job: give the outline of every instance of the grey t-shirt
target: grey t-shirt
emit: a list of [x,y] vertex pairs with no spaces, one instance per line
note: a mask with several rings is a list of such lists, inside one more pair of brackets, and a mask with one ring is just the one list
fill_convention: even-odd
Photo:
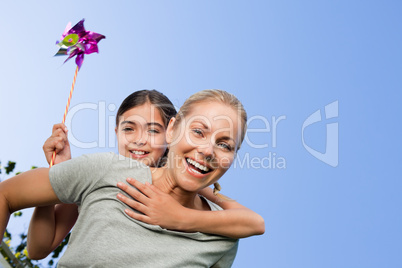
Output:
[[[70,238],[69,245],[66,251],[58,263],[58,267],[165,267],[231,267],[237,251],[238,240],[216,235],[205,234],[200,232],[188,233],[167,230],[155,225],[150,225],[133,219],[126,215],[124,209],[128,207],[116,198],[117,193],[122,192],[117,186],[117,182],[124,182],[128,176],[143,183],[147,182],[152,183],[150,168],[139,162],[113,153],[97,153],[99,154],[84,155],[54,166],[50,170],[50,182],[58,198],[65,203],[76,203],[79,207],[79,216]],[[221,210],[221,208],[208,200],[211,210]]]

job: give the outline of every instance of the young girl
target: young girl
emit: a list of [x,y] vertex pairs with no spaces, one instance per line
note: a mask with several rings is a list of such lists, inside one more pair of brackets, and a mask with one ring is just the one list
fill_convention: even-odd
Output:
[[[143,195],[139,196],[139,192],[124,184],[119,187],[137,200],[148,198],[146,202],[139,203],[123,195],[118,195],[117,198],[131,207],[144,214],[136,213],[131,210],[125,209],[126,214],[135,219],[149,224],[158,225],[163,228],[188,232],[202,232],[238,238],[261,234],[264,232],[264,222],[261,216],[234,201],[227,201],[214,195],[209,187],[202,190],[200,194],[212,201],[219,204],[225,210],[219,211],[203,211],[186,208],[176,201],[168,194],[162,192],[153,192],[149,185],[142,185],[135,181],[127,181],[143,192],[151,191],[155,194],[148,196]],[[141,90],[133,93],[124,100],[119,109],[116,116],[116,132],[118,143],[118,150],[120,155],[137,160],[151,167],[163,166],[166,159],[166,130],[169,120],[177,114],[174,106],[166,96],[156,90]],[[77,220],[78,214],[77,206],[73,204],[60,204],[55,206],[37,207],[33,214],[28,233],[28,250],[31,259],[40,259],[45,257],[57,247],[69,232]],[[53,127],[52,136],[45,142],[44,151],[49,163],[53,152],[56,149],[55,164],[71,159],[70,149],[67,137],[67,131],[64,125],[58,124]]]

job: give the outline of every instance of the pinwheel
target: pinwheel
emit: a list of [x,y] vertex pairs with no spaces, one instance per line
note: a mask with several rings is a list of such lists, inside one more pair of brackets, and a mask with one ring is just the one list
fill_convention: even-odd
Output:
[[105,36],[91,31],[86,31],[84,27],[84,18],[74,26],[75,27],[70,28],[70,22],[67,26],[65,31],[62,36],[61,40],[55,43],[60,47],[59,51],[54,56],[69,55],[65,62],[72,58],[76,55],[76,62],[78,69],[81,68],[82,63],[84,58],[84,54],[90,54],[96,52],[98,53],[98,46],[97,44],[100,40],[105,38]]
[[[68,111],[77,76],[78,72],[82,65],[84,58],[84,54],[90,54],[96,52],[98,53],[98,45],[97,45],[100,40],[105,38],[105,36],[91,31],[86,31],[84,27],[84,18],[71,28],[71,23],[68,24],[60,40],[55,43],[60,47],[55,56],[69,56],[65,61],[66,62],[70,59],[76,56],[75,63],[76,61],[76,68],[75,73],[68,100],[65,110],[63,118],[62,123],[65,123],[66,116]],[[50,166],[53,166],[56,154],[56,153],[54,150]]]

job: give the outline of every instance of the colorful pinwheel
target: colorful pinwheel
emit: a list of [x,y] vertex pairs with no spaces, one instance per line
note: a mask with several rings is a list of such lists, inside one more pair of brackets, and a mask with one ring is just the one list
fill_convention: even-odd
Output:
[[76,64],[80,69],[84,58],[84,54],[90,54],[96,52],[98,53],[98,48],[97,44],[100,40],[105,38],[105,36],[91,31],[86,31],[84,27],[84,19],[83,19],[70,29],[70,22],[67,26],[66,29],[61,38],[61,40],[55,43],[60,47],[59,51],[54,56],[69,55],[65,62],[72,58],[76,55]]

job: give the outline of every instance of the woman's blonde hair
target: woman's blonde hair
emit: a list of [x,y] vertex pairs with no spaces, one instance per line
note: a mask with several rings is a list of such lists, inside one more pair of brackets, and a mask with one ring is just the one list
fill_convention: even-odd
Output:
[[223,90],[215,89],[209,89],[200,91],[194,94],[187,99],[181,107],[179,111],[176,115],[176,122],[178,123],[190,113],[193,105],[197,103],[206,102],[217,102],[225,104],[233,108],[237,112],[240,119],[240,125],[239,123],[241,134],[240,141],[236,149],[238,150],[245,136],[247,128],[247,114],[241,102],[234,95]]

